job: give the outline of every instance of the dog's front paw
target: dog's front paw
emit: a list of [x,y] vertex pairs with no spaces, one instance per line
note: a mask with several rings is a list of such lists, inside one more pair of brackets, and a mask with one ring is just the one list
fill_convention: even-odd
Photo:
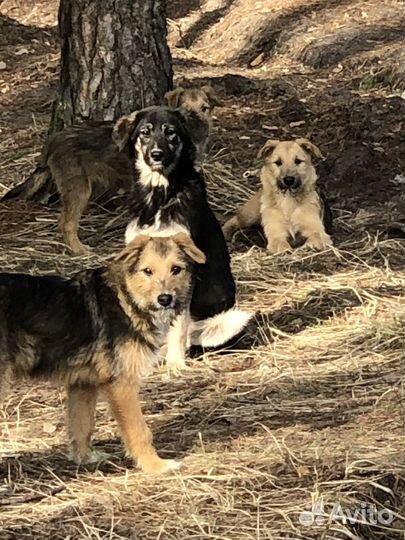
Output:
[[184,357],[180,356],[166,356],[166,368],[169,376],[180,376],[185,370],[189,369],[187,365]]
[[150,474],[162,474],[171,471],[178,470],[182,465],[181,461],[170,459],[162,459],[158,457],[155,457],[152,459],[139,460],[139,465],[143,472]]
[[319,250],[324,249],[332,245],[333,245],[333,241],[329,235],[325,233],[326,234],[316,234],[312,236],[308,237],[304,245],[304,247],[306,247]]
[[283,239],[273,239],[268,241],[267,248],[268,250],[273,253],[283,253],[291,250],[291,247],[287,240]]
[[84,256],[89,255],[93,252],[92,251],[90,247],[84,244],[83,244],[79,241],[80,242],[71,243],[69,246],[73,254],[79,256]]
[[107,461],[110,459],[110,455],[106,452],[105,452],[98,450],[94,450],[87,456],[87,460],[82,463],[88,464],[99,463]]
[[234,217],[230,219],[223,225],[222,229],[224,236],[226,240],[231,240],[232,237],[234,233],[238,228],[238,221],[237,217]]
[[77,452],[72,449],[68,455],[69,459],[79,465],[84,465],[100,463],[104,461],[108,461],[110,459],[110,455],[108,453],[96,450],[89,449],[88,451],[81,453]]

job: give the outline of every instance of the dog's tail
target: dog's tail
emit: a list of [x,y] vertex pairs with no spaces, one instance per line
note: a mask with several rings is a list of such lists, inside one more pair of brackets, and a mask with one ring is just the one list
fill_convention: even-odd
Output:
[[2,202],[18,198],[40,202],[47,202],[50,193],[53,185],[53,181],[48,166],[38,165],[31,175],[23,182],[19,184],[7,192],[0,200]]
[[229,309],[210,318],[198,321],[192,321],[190,335],[190,345],[199,345],[205,347],[217,347],[226,343],[239,334],[247,324],[254,314],[235,309]]

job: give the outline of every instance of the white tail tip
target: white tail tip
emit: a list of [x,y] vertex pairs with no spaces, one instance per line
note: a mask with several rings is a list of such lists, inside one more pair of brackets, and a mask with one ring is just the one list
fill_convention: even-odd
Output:
[[235,309],[231,309],[207,319],[199,321],[192,321],[191,325],[190,338],[191,345],[199,345],[205,347],[217,347],[226,343],[235,336],[239,334],[251,319],[254,314]]

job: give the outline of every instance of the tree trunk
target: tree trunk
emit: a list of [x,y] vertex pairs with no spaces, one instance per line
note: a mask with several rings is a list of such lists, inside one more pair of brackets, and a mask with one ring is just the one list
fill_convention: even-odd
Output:
[[146,106],[162,103],[165,93],[170,89],[172,82],[172,72],[170,52],[167,44],[166,19],[166,0],[61,0],[59,11],[59,25],[61,40],[61,60],[60,93],[54,107],[51,131],[85,120],[113,120],[124,114]]

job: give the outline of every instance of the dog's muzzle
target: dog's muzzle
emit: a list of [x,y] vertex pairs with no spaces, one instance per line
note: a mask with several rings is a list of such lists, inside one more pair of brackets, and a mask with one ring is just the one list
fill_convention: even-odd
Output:
[[151,166],[154,167],[159,168],[163,166],[164,156],[164,151],[160,149],[155,149],[150,150],[149,157]]
[[284,178],[280,179],[278,183],[279,187],[280,190],[284,192],[288,191],[295,192],[301,187],[302,183],[300,178],[296,176],[285,176]]

